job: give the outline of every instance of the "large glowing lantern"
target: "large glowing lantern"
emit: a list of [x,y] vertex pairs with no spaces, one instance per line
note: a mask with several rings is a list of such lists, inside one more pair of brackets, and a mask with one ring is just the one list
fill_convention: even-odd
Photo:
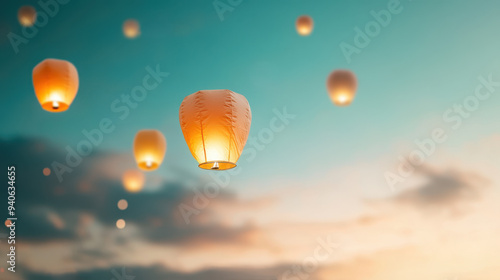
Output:
[[29,27],[33,25],[35,23],[36,19],[36,11],[32,6],[26,5],[27,6],[22,6],[18,11],[18,18],[19,22],[22,26]]
[[128,19],[130,20],[126,20],[123,25],[123,32],[126,37],[132,39],[137,37],[140,33],[140,27],[138,21],[137,21],[133,19]]
[[303,36],[308,36],[313,31],[313,27],[314,25],[313,20],[311,17],[304,15],[305,16],[300,16],[296,21],[296,28],[298,33]]
[[167,143],[165,138],[161,132],[157,130],[140,130],[136,135],[134,141],[134,153],[137,164],[139,168],[143,170],[150,171],[157,169],[161,164],[163,160],[167,147]]
[[180,107],[179,118],[182,131],[187,144],[192,154],[199,164],[199,167],[204,169],[223,170],[235,167],[238,160],[247,140],[250,129],[251,121],[251,112],[249,104],[244,96],[228,90],[202,90],[185,97]]
[[348,70],[335,70],[328,76],[327,81],[327,87],[330,97],[334,104],[341,106],[346,106],[350,104],[353,100],[355,96],[357,88],[357,79],[354,73]]
[[135,192],[139,192],[144,187],[145,177],[143,173],[137,170],[132,169],[127,171],[123,174],[122,182],[126,190],[133,193]]
[[36,66],[33,70],[33,83],[36,96],[43,109],[52,112],[62,112],[67,110],[77,94],[79,82],[78,73],[74,65],[68,61],[56,59],[45,59]]

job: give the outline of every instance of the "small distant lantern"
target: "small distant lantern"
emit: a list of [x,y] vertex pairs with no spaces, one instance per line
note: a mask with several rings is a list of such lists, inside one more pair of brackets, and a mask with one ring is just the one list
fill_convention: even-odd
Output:
[[354,73],[348,70],[335,70],[328,76],[327,81],[327,88],[331,99],[335,105],[342,106],[346,106],[350,104],[353,100],[355,96],[357,88],[357,79]]
[[126,191],[133,193],[141,191],[143,189],[145,181],[145,177],[143,173],[137,170],[127,170],[123,175],[122,182]]
[[22,6],[18,11],[18,18],[19,22],[22,26],[29,27],[33,25],[35,23],[37,14],[36,15],[36,11],[32,6],[26,5],[27,6]]
[[136,135],[134,141],[134,153],[137,164],[140,169],[147,171],[151,171],[157,169],[161,164],[164,158],[165,153],[167,148],[167,143],[165,138],[161,132],[157,130],[140,130]]
[[313,20],[310,16],[304,15],[305,16],[300,16],[296,21],[296,28],[299,35],[306,36],[310,35],[312,33],[314,24],[313,21]]
[[79,82],[78,73],[74,65],[68,61],[56,59],[45,59],[33,68],[33,83],[36,96],[43,109],[50,112],[62,112],[67,110],[76,96],[78,90]]
[[234,168],[242,152],[247,140],[249,134],[251,122],[251,112],[249,104],[247,100],[243,95],[227,90],[202,90],[185,97],[180,107],[179,116],[181,128],[186,142],[193,156],[199,162],[199,167],[203,169],[222,170]]
[[131,39],[135,38],[140,35],[140,27],[138,21],[133,19],[128,19],[130,20],[126,20],[123,25],[123,32],[126,37]]

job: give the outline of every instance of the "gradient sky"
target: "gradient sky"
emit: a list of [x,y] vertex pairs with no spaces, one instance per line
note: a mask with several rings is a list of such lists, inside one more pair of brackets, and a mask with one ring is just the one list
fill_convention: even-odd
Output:
[[[341,260],[351,260],[339,268],[333,259],[315,277],[322,280],[334,275],[340,279],[369,279],[354,271],[360,256],[369,256],[373,279],[410,279],[405,272],[385,271],[384,265],[404,259],[408,271],[420,269],[415,259],[430,258],[427,250],[444,239],[460,243],[457,255],[473,255],[466,238],[457,234],[464,228],[485,228],[485,217],[500,212],[492,199],[497,198],[498,142],[499,95],[494,92],[455,131],[443,117],[443,113],[473,94],[482,77],[500,81],[500,41],[498,37],[500,2],[492,0],[470,1],[401,0],[402,13],[392,15],[391,22],[348,62],[339,47],[342,42],[353,44],[356,27],[362,28],[374,18],[369,12],[386,9],[390,0],[312,1],[244,1],[220,19],[212,1],[71,1],[65,4],[16,54],[6,35],[10,32],[22,35],[16,16],[20,5],[29,4],[40,10],[37,1],[8,1],[0,8],[0,111],[2,147],[7,159],[18,160],[13,151],[23,152],[20,161],[30,159],[30,147],[38,143],[51,147],[55,153],[32,154],[35,162],[29,165],[42,187],[57,184],[53,177],[42,177],[41,170],[56,160],[62,160],[65,146],[75,147],[84,137],[81,131],[97,128],[101,118],[111,118],[117,129],[104,137],[104,141],[75,173],[65,175],[69,179],[61,186],[76,190],[82,181],[92,184],[89,195],[103,195],[111,208],[115,207],[115,197],[129,195],[119,191],[120,173],[133,166],[132,143],[136,131],[147,128],[158,129],[166,136],[168,146],[164,164],[149,175],[146,190],[154,195],[135,201],[146,208],[140,214],[151,215],[146,206],[157,195],[173,203],[168,210],[174,212],[183,200],[168,191],[169,186],[196,187],[214,180],[208,171],[199,169],[183,138],[178,119],[178,109],[185,96],[202,89],[228,89],[244,95],[249,101],[253,116],[250,137],[257,137],[275,116],[272,110],[285,111],[297,116],[250,161],[242,157],[238,163],[239,174],[231,177],[228,199],[218,197],[210,210],[216,225],[237,229],[248,220],[252,221],[251,234],[226,251],[203,239],[186,240],[181,247],[154,247],[149,232],[141,239],[151,251],[150,258],[121,257],[116,260],[82,265],[76,259],[73,271],[58,270],[55,263],[42,264],[41,258],[34,257],[25,263],[31,274],[18,279],[50,279],[42,274],[79,273],[83,271],[111,279],[110,267],[134,267],[146,277],[163,277],[147,267],[157,264],[189,279],[213,279],[195,272],[213,269],[233,269],[250,266],[269,269],[269,275],[286,271],[289,263],[300,261],[314,250],[314,240],[325,233],[339,232],[353,239]],[[31,76],[33,67],[47,57],[70,60],[78,69],[80,84],[78,95],[67,112],[54,114],[43,111],[34,94]],[[398,186],[400,191],[393,193],[383,177],[387,171],[396,172],[400,159],[416,149],[415,140],[429,137],[435,128],[443,128],[448,138],[414,175]],[[147,65],[171,73],[123,121],[110,108],[111,103],[142,83]],[[356,73],[360,85],[351,107],[335,107],[328,97],[325,86],[327,74],[341,67]],[[496,279],[500,270],[492,260],[500,256],[491,253],[492,257],[475,266],[466,257],[457,259],[469,264],[465,272],[453,265],[447,271],[425,266],[428,279],[465,276],[457,279]],[[443,221],[429,222],[426,215],[435,216],[435,205],[444,206],[445,220],[471,212],[453,231],[427,238],[426,233]],[[388,232],[393,224],[403,225],[415,215],[409,231],[423,233],[417,243],[406,246],[407,237],[392,238]],[[91,203],[75,210],[75,215],[86,213],[97,220],[102,227],[113,232],[114,216],[90,211]],[[311,16],[315,24],[313,33],[307,37],[298,36],[294,26],[296,18],[304,14]],[[142,35],[132,40],[123,37],[122,23],[129,18],[139,20]],[[232,261],[224,266],[192,248],[198,241]],[[262,255],[257,251],[235,258],[235,248],[254,246],[266,250],[272,247],[254,240],[266,240],[277,247],[275,252]],[[190,257],[179,254],[178,263],[160,262],[162,250],[197,251]],[[47,195],[38,205],[51,213],[64,213],[56,198]],[[357,219],[367,215],[383,222],[367,229],[375,238],[355,235],[367,225]],[[462,187],[484,195],[485,184],[493,194],[486,201],[462,194]],[[298,237],[276,241],[279,235],[298,228]],[[53,241],[42,239],[31,250],[41,252]],[[227,237],[224,232],[200,231],[218,240]],[[133,240],[140,230],[133,233],[111,233]],[[448,263],[449,256],[435,254],[436,262]],[[500,234],[497,224],[483,232]],[[141,224],[141,215],[123,216]],[[115,195],[105,194],[98,188],[110,188]],[[195,225],[197,229],[206,225],[205,221]],[[418,253],[410,251],[413,245],[419,248]],[[475,208],[461,205],[477,204]],[[476,238],[488,240],[483,234]],[[56,203],[52,210],[49,201]],[[79,238],[70,237],[76,244]]]

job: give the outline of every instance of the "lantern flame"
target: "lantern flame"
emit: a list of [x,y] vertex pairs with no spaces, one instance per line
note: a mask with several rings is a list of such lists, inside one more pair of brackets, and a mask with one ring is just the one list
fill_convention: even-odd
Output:
[[59,109],[59,102],[55,101],[53,101],[52,108],[55,109]]
[[218,170],[219,169],[219,165],[218,162],[215,162],[211,168],[211,169]]
[[339,95],[338,100],[340,103],[345,103],[347,100],[347,96],[343,93]]

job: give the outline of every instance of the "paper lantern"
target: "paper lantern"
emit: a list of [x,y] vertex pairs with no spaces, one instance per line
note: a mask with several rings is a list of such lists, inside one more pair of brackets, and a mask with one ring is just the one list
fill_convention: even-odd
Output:
[[140,130],[136,135],[134,141],[134,152],[135,158],[139,168],[143,170],[150,171],[157,169],[161,164],[163,160],[166,150],[167,146],[166,139],[160,131],[156,130]]
[[123,25],[123,32],[126,37],[131,39],[135,38],[140,35],[140,27],[138,21],[131,19],[127,20],[126,20]]
[[22,6],[18,11],[18,18],[19,22],[22,26],[29,27],[33,25],[35,23],[36,19],[36,11],[32,6],[26,5],[27,6]]
[[127,170],[123,175],[122,182],[124,186],[125,190],[126,190],[133,193],[141,191],[144,187],[145,177],[143,173],[137,170]]
[[346,106],[350,104],[353,100],[355,96],[357,88],[357,79],[354,73],[348,70],[335,70],[328,76],[327,81],[327,88],[331,99],[335,105],[342,106]]
[[50,112],[62,112],[67,110],[77,94],[79,82],[78,73],[74,65],[68,61],[56,59],[45,59],[36,66],[33,70],[33,82],[35,93],[42,108]]
[[298,34],[303,35],[301,36],[306,36],[310,35],[313,30],[313,26],[314,26],[313,20],[311,17],[304,15],[305,16],[300,16],[296,21],[296,27]]
[[251,112],[249,104],[244,96],[228,90],[203,90],[185,97],[180,107],[179,118],[182,131],[186,142],[193,156],[199,162],[199,167],[204,169],[223,170],[234,168],[243,150],[249,134],[251,122]]

